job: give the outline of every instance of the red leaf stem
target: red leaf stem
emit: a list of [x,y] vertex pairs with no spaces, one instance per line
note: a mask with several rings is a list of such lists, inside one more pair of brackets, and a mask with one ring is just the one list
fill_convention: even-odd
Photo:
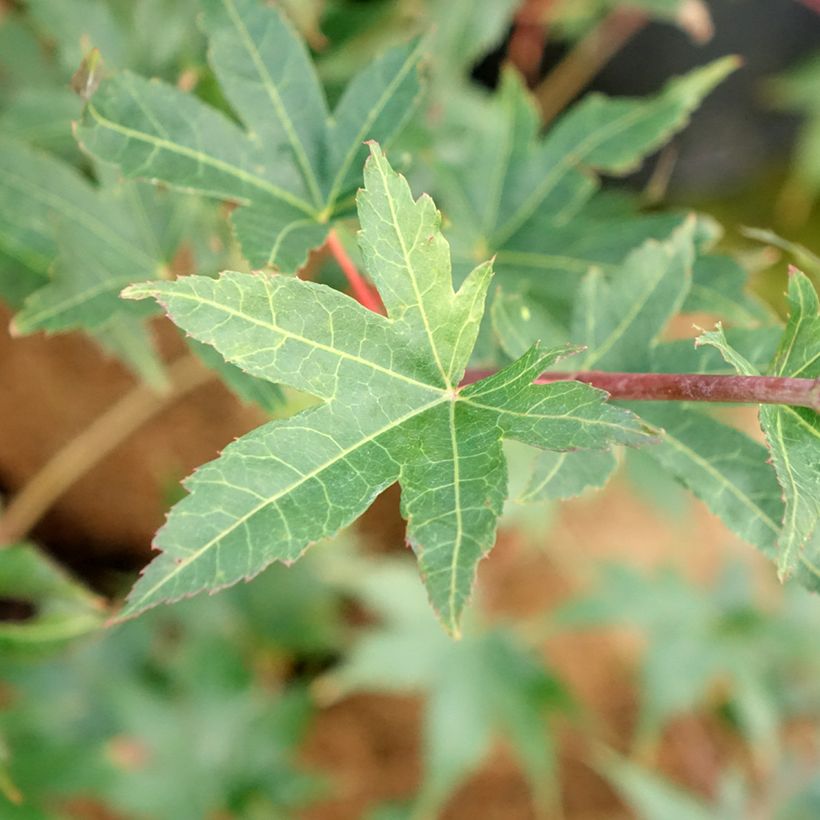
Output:
[[[769,376],[741,376],[694,374],[636,373],[593,371],[575,372],[546,372],[536,379],[536,384],[567,380],[580,381],[609,392],[611,399],[646,401],[693,401],[697,402],[781,404],[807,407],[820,413],[820,379],[805,379]],[[466,374],[463,384],[471,383],[492,374],[494,371],[472,370]]]
[[513,30],[507,47],[507,58],[521,73],[530,85],[534,84],[538,79],[544,50],[548,35],[550,8],[555,0],[523,0],[516,15]]
[[379,295],[374,286],[367,281],[360,273],[348,254],[335,231],[331,229],[326,241],[327,247],[342,270],[349,283],[352,292],[357,301],[365,307],[377,313],[384,315],[386,311]]

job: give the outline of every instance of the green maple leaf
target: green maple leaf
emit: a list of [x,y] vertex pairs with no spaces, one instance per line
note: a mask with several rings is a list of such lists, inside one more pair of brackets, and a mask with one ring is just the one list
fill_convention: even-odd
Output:
[[[152,276],[165,277],[181,242],[196,232],[207,237],[213,215],[193,200],[159,191],[138,183],[112,184],[109,179],[96,186],[65,162],[12,139],[0,139],[0,249],[10,260],[0,270],[0,294],[19,310],[11,324],[16,334],[85,330],[108,352],[123,361],[144,380],[160,388],[166,386],[164,370],[145,325],[146,306],[124,303],[118,296],[124,285]],[[213,350],[193,349],[240,396],[270,410],[282,400],[278,387],[252,378],[222,360]]]
[[[529,308],[543,310],[566,339],[568,320],[580,278],[593,266],[608,274],[617,270],[631,251],[649,239],[663,240],[686,220],[686,214],[640,213],[636,199],[599,190],[598,174],[623,175],[638,168],[644,157],[664,144],[688,123],[689,117],[714,86],[736,67],[736,60],[727,57],[674,80],[654,96],[641,99],[613,98],[591,93],[565,113],[542,137],[536,105],[513,69],[505,71],[498,92],[484,102],[484,117],[471,119],[450,142],[446,130],[439,145],[442,207],[454,226],[448,234],[453,243],[456,270],[463,273],[477,260],[495,253],[497,276],[508,294],[521,294]],[[741,289],[746,276],[722,261],[721,277],[706,262],[696,265],[691,309],[699,309],[705,299],[731,309],[734,317],[747,323],[759,321],[761,310]],[[721,233],[711,220],[700,218],[697,229],[699,250],[707,250]],[[483,334],[478,357],[489,364],[499,360],[488,333]]]
[[363,257],[388,312],[387,318],[368,311],[348,297],[326,287],[285,276],[224,273],[218,281],[200,276],[133,286],[124,294],[132,298],[157,297],[177,324],[251,374],[316,395],[323,403],[291,418],[265,425],[226,448],[221,457],[198,471],[187,483],[191,494],[174,509],[155,542],[164,553],[149,566],[128,600],[126,615],[206,589],[216,589],[253,576],[274,560],[293,561],[315,540],[329,536],[358,517],[386,485],[400,481],[409,542],[415,550],[431,601],[448,629],[455,634],[479,561],[493,545],[497,521],[506,492],[506,464],[500,441],[510,436],[546,449],[603,449],[615,442],[638,444],[648,435],[629,413],[606,406],[604,393],[572,381],[537,387],[532,380],[563,351],[541,352],[536,348],[492,377],[459,389],[477,334],[492,268],[481,263],[453,293],[449,249],[439,230],[440,216],[429,196],[414,202],[405,179],[393,172],[378,146],[372,146],[358,203]]
[[422,53],[419,40],[390,51],[372,63],[351,81],[331,114],[306,47],[279,11],[252,0],[204,0],[203,26],[210,42],[210,62],[223,91],[242,122],[244,129],[220,112],[172,86],[123,72],[102,83],[88,104],[77,130],[78,139],[95,157],[117,164],[126,176],[148,178],[211,197],[236,201],[240,206],[231,217],[245,256],[256,267],[271,265],[290,272],[302,266],[310,249],[324,242],[334,217],[350,212],[368,137],[389,142],[413,111],[420,89],[417,67]]
[[[783,405],[761,405],[758,414],[785,502],[781,533],[778,539],[778,571],[784,578],[799,570],[803,578],[806,570],[813,586],[820,580],[820,567],[817,563],[817,540],[813,536],[820,520],[820,414],[808,408]],[[818,314],[818,296],[809,279],[794,267],[790,274],[788,290],[790,316],[774,359],[767,371],[769,375],[809,379],[820,379],[820,318]],[[700,343],[715,346],[729,363],[739,372],[748,375],[759,375],[759,370],[729,344],[721,327],[716,330],[705,333],[699,339]]]
[[[184,203],[163,201],[151,191],[109,186],[96,187],[70,165],[13,139],[1,138],[0,143],[0,249],[10,260],[0,275],[0,293],[21,309],[12,323],[15,333],[54,332],[82,329],[94,335],[101,344],[119,356],[146,380],[161,384],[163,376],[142,321],[149,311],[129,309],[117,296],[122,287],[138,278],[160,275],[176,250],[179,235],[163,237],[151,227],[153,215],[168,224],[184,225]],[[24,272],[24,288],[20,284],[20,271]]]
[[[657,95],[648,99],[611,98],[591,93],[561,117],[542,139],[539,135],[540,120],[534,103],[514,69],[505,70],[499,91],[486,103],[487,113],[480,131],[470,136],[469,149],[450,167],[442,167],[446,184],[442,199],[455,226],[454,240],[458,251],[469,256],[497,251],[499,267],[549,270],[561,269],[559,246],[543,247],[544,230],[566,227],[599,188],[596,173],[622,175],[636,169],[643,157],[661,146],[688,122],[689,116],[708,92],[738,65],[734,58],[725,58],[672,81]],[[564,241],[568,251],[566,270],[572,270],[574,231]],[[620,247],[617,232],[610,237]],[[641,236],[628,250],[647,236]]]

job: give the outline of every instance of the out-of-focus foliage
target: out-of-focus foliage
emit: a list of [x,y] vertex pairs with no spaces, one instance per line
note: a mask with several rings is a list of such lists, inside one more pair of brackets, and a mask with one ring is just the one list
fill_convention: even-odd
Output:
[[647,646],[639,669],[641,700],[634,741],[637,748],[656,744],[669,721],[705,706],[721,710],[767,765],[779,758],[778,735],[781,726],[789,720],[813,720],[820,708],[820,655],[815,648],[814,633],[820,623],[820,615],[810,594],[796,588],[775,610],[764,610],[757,602],[748,572],[738,565],[728,567],[714,584],[705,590],[692,585],[670,569],[646,575],[625,566],[611,565],[603,570],[598,587],[586,598],[570,601],[555,617],[563,629],[593,625],[630,625],[644,637]]
[[[349,544],[335,542],[291,569],[273,567],[253,585],[238,587],[218,597],[187,602],[77,641],[68,650],[51,643],[52,657],[0,656],[4,709],[0,714],[0,816],[15,820],[75,820],[80,800],[138,817],[172,816],[195,820],[218,810],[243,819],[284,818],[336,788],[328,776],[297,764],[297,750],[320,709],[357,693],[416,694],[425,701],[421,721],[423,768],[418,791],[403,804],[380,808],[372,817],[435,816],[502,740],[512,749],[530,785],[534,803],[546,817],[561,803],[557,724],[574,722],[588,742],[591,762],[642,818],[701,818],[724,807],[747,807],[755,797],[750,774],[728,767],[721,777],[724,787],[712,803],[661,780],[648,763],[627,762],[598,752],[595,724],[574,699],[572,687],[544,662],[536,648],[545,620],[489,624],[476,614],[469,619],[462,642],[453,643],[441,630],[407,560],[358,557]],[[796,589],[774,606],[761,606],[746,571],[730,567],[706,590],[667,570],[649,575],[614,565],[605,570],[598,585],[547,620],[551,634],[626,623],[642,638],[644,649],[635,674],[641,707],[633,741],[644,761],[665,730],[682,716],[713,716],[733,734],[767,775],[767,799],[779,818],[808,817],[817,795],[813,772],[796,761],[787,767],[786,727],[812,720],[820,706],[820,654],[815,640],[818,612],[810,595]],[[351,605],[368,616],[358,627],[344,619]]]
[[102,600],[93,595],[32,545],[22,544],[7,547],[0,551],[0,598],[8,612],[0,622],[0,653],[4,656],[9,655],[48,652],[100,627],[105,617],[105,607]]
[[320,684],[337,697],[354,692],[409,692],[426,695],[423,722],[424,779],[414,806],[414,816],[434,816],[454,790],[482,765],[496,740],[506,738],[520,761],[539,809],[546,812],[555,807],[557,781],[555,750],[549,719],[552,714],[573,712],[572,702],[565,687],[513,630],[472,623],[466,636],[456,645],[442,633],[407,562],[370,562],[365,565],[349,564],[340,580],[379,620],[377,625],[361,631],[343,663]]
[[820,192],[820,54],[816,54],[793,69],[772,81],[769,85],[769,90],[774,102],[782,108],[802,114],[804,118],[794,153],[793,164],[793,186],[806,197],[815,198]]
[[[7,797],[0,796],[0,816],[13,820],[66,820],[77,817],[71,806],[84,798],[130,817],[168,817],[197,820],[221,811],[242,818],[284,818],[324,790],[322,776],[295,764],[295,748],[304,736],[313,710],[305,686],[291,671],[297,660],[308,670],[338,649],[340,600],[306,564],[295,572],[273,571],[256,587],[243,588],[212,602],[189,603],[88,638],[52,659],[12,659],[4,649],[0,658],[4,710],[0,715],[0,742],[6,753]],[[47,630],[68,632],[81,615],[70,621],[66,609],[80,594],[72,587],[62,594],[56,584],[67,584],[52,568],[24,573],[17,559],[31,559],[30,548],[0,551],[0,570],[4,583],[16,569],[23,582],[15,594],[43,605],[43,615],[16,625],[2,623],[3,639],[14,625],[21,637],[27,628],[32,642],[40,643]],[[16,808],[8,796],[20,798]]]

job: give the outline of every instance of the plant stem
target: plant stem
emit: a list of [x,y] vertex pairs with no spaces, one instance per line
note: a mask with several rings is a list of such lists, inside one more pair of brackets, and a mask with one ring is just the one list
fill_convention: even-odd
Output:
[[356,300],[365,307],[377,313],[385,314],[385,308],[377,291],[359,272],[356,266],[346,251],[335,230],[331,230],[325,243],[347,279]]
[[[806,379],[766,376],[741,376],[694,374],[636,373],[593,371],[574,372],[545,372],[534,381],[541,384],[567,380],[580,381],[608,392],[612,399],[646,401],[692,401],[696,402],[781,404],[806,407],[820,412],[820,379]],[[468,384],[496,372],[474,370],[466,374],[463,384]]]
[[145,384],[138,385],[117,401],[78,435],[57,451],[13,499],[0,517],[0,546],[10,545],[22,539],[56,500],[80,478],[151,418],[189,392],[213,378],[214,374],[193,357],[186,355],[173,363],[168,370],[170,390],[159,394]]
[[537,81],[548,34],[550,10],[554,0],[523,0],[516,14],[513,31],[510,38],[507,50],[507,58],[521,73],[531,86]]
[[603,67],[649,20],[644,12],[615,9],[576,44],[567,55],[542,81],[533,91],[540,109],[542,124],[547,124],[570,103]]

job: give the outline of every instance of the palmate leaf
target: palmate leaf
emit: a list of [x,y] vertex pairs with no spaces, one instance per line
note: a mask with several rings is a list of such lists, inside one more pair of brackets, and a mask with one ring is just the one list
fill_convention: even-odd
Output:
[[[627,197],[598,192],[598,174],[622,175],[638,167],[644,156],[658,148],[687,123],[690,115],[707,93],[735,67],[736,61],[727,58],[672,81],[659,94],[645,99],[609,98],[593,93],[569,110],[541,137],[540,122],[533,100],[513,70],[505,72],[499,91],[485,102],[485,117],[461,134],[457,153],[442,140],[440,176],[443,208],[453,223],[451,232],[457,273],[465,272],[474,261],[494,253],[497,276],[507,294],[521,294],[530,308],[543,310],[556,326],[566,328],[579,280],[593,265],[608,273],[617,269],[631,251],[649,239],[662,240],[683,223],[686,215],[644,213]],[[739,290],[731,276],[719,280],[698,270],[698,285],[708,284],[710,296],[719,287],[724,302],[734,303]],[[698,220],[699,246],[706,248],[717,238],[713,222]],[[487,364],[497,364],[498,356],[485,329],[478,359]],[[736,312],[746,321],[751,312],[745,297]]]
[[196,277],[132,286],[125,294],[132,298],[156,297],[179,326],[251,374],[316,395],[323,403],[288,419],[269,423],[227,447],[220,458],[200,469],[187,483],[191,494],[172,511],[155,544],[164,552],[147,569],[129,598],[124,614],[130,616],[158,603],[226,586],[256,574],[273,561],[295,561],[313,541],[333,534],[361,514],[381,490],[398,479],[402,488],[402,508],[408,520],[407,539],[416,552],[429,596],[447,629],[456,634],[479,560],[490,550],[506,489],[506,468],[500,440],[510,436],[546,449],[601,449],[615,442],[638,444],[648,435],[630,414],[606,406],[601,392],[572,381],[537,387],[531,381],[558,355],[534,349],[498,374],[462,389],[458,387],[475,341],[491,274],[490,264],[479,264],[455,294],[452,289],[449,250],[439,230],[440,216],[428,196],[414,202],[405,179],[393,172],[380,149],[373,143],[358,204],[363,256],[389,315],[385,319],[336,291],[291,277],[226,273],[218,280]]
[[172,86],[123,72],[104,82],[87,106],[76,133],[83,146],[98,159],[117,164],[127,176],[161,180],[172,186],[240,204],[231,219],[245,255],[254,267],[269,265],[292,272],[303,264],[309,250],[324,241],[334,216],[349,212],[366,150],[362,143],[367,137],[389,142],[412,112],[421,90],[417,69],[422,52],[419,40],[388,52],[355,76],[331,114],[306,48],[280,12],[255,0],[204,0],[203,26],[210,42],[210,63],[227,98],[244,125],[244,129],[215,109]]
[[[814,564],[816,557],[805,551],[805,546],[810,543],[820,520],[820,415],[811,409],[784,405],[760,405],[760,421],[783,494],[785,506],[778,546],[778,567],[781,577],[787,577],[808,563],[814,571],[814,585],[820,577],[820,567]],[[788,296],[790,316],[777,352],[767,372],[771,375],[797,378],[820,379],[820,318],[818,314],[818,297],[808,278],[800,271],[792,268],[789,279]],[[699,343],[715,346],[736,370],[747,375],[756,375],[759,371],[728,343],[721,327],[700,336]]]
[[[0,295],[19,310],[11,326],[18,335],[42,331],[53,333],[79,329],[88,332],[107,352],[117,358],[148,383],[162,389],[168,383],[144,319],[149,312],[144,305],[123,303],[118,294],[126,284],[145,277],[166,276],[180,244],[196,235],[203,247],[213,227],[213,213],[192,200],[131,182],[121,184],[105,179],[96,187],[65,162],[11,139],[0,138],[0,253],[7,258],[0,266]],[[271,411],[282,397],[276,385],[254,379],[226,363],[210,348],[201,358],[243,399],[252,401]]]
[[458,251],[471,255],[497,251],[500,266],[507,254],[541,249],[528,247],[534,235],[543,234],[546,225],[565,226],[596,191],[597,179],[593,173],[624,174],[636,168],[644,156],[661,146],[688,122],[689,116],[708,92],[738,65],[734,58],[726,58],[675,80],[655,97],[646,99],[617,99],[591,93],[558,120],[543,139],[538,136],[540,125],[536,108],[518,75],[511,68],[504,73],[498,94],[488,101],[484,130],[470,138],[471,149],[445,169],[447,183],[442,196],[448,214],[454,221]]
[[[173,251],[170,247],[161,248],[141,229],[145,224],[145,214],[154,210],[141,205],[139,191],[95,188],[70,165],[15,140],[0,137],[0,249],[10,260],[0,275],[0,291],[5,297],[28,292],[12,327],[19,334],[83,329],[97,336],[104,345],[115,352],[147,380],[160,381],[160,367],[140,323],[146,310],[131,310],[117,298],[122,286],[141,276],[154,276],[163,268]],[[119,339],[130,339],[132,343],[139,335],[143,338],[137,347]],[[27,283],[23,293],[18,290],[21,276]],[[168,217],[167,206],[162,215]]]

